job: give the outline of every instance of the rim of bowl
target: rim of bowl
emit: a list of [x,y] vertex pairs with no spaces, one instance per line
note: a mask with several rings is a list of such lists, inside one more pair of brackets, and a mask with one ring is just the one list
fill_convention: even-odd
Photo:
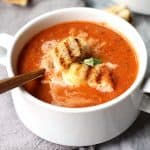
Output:
[[[69,113],[81,113],[95,111],[101,109],[105,109],[114,105],[122,101],[127,97],[139,86],[143,79],[146,72],[147,64],[147,51],[144,43],[141,37],[135,28],[130,24],[126,21],[119,17],[109,13],[105,12],[102,10],[97,9],[93,8],[81,7],[69,7],[71,8],[67,8],[59,9],[49,12],[43,14],[33,19],[26,24],[17,32],[15,36],[15,40],[12,47],[13,50],[13,48],[20,35],[24,33],[24,31],[32,25],[45,18],[51,15],[54,15],[60,13],[72,11],[76,11],[80,10],[84,11],[88,10],[90,11],[94,11],[98,13],[102,13],[110,17],[114,18],[123,23],[128,25],[134,32],[140,41],[143,48],[143,53],[145,57],[144,56],[143,62],[144,66],[139,68],[139,70],[135,80],[132,84],[127,90],[117,97],[107,102],[100,104],[92,106],[75,108],[66,107],[54,105],[43,101],[31,95],[31,94],[19,87],[17,89],[21,91],[27,97],[30,102],[31,100],[33,104],[34,103],[55,111],[57,111]],[[13,71],[12,67],[9,68],[9,69],[12,75],[14,75],[14,71]],[[11,65],[10,60],[9,64]],[[9,58],[11,58],[10,56]],[[11,56],[11,53],[10,54]]]

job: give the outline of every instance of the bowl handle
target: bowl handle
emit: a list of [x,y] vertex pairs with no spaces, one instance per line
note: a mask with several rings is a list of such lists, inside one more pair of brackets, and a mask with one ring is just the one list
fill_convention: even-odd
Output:
[[140,110],[145,112],[150,113],[150,78],[148,78],[144,84],[142,90],[143,94],[144,93],[142,98],[142,102],[140,108]]
[[7,51],[10,50],[11,47],[13,43],[14,39],[14,37],[5,33],[0,33],[0,64],[4,65],[5,67],[7,63],[7,58],[6,60],[7,55]]

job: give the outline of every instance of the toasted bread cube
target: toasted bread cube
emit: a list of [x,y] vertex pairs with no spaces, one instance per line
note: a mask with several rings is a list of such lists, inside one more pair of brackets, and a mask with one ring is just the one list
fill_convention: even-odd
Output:
[[12,4],[24,6],[26,6],[29,0],[2,0],[5,1],[7,3]]
[[71,58],[72,56],[74,60],[75,59],[79,57],[80,57],[81,53],[80,47],[79,46],[76,40],[77,39],[71,36],[67,38],[64,40],[64,41],[68,48],[68,49],[70,52]]
[[124,19],[129,22],[132,22],[132,14],[130,10],[124,5],[114,5],[112,6],[107,8],[104,10],[110,13],[114,14]]
[[69,66],[72,62],[72,60],[66,47],[64,43],[62,41],[58,43],[55,48],[54,48],[50,50],[51,52],[51,58],[53,61],[54,67],[57,71],[61,71],[60,70],[68,68]]
[[85,41],[83,39],[79,39],[75,37],[71,36],[68,37],[64,39],[59,42],[58,43],[55,48],[51,49],[51,59],[52,59],[54,64],[54,68],[56,68],[56,70],[61,70],[69,68],[70,65],[75,62],[79,62],[82,58],[86,57],[87,55],[86,56],[88,50],[87,49],[88,46],[87,46]]
[[103,68],[106,70],[101,70],[101,77],[100,84],[99,82],[96,88],[98,90],[102,92],[113,92],[114,90],[114,85],[111,74],[110,70],[107,68]]
[[93,67],[89,73],[88,80],[89,87],[90,86],[97,89],[98,90],[102,92],[112,92],[114,89],[114,84],[112,78],[111,71],[111,67],[110,69],[107,65],[103,64],[99,64],[101,65],[96,65],[94,68]]

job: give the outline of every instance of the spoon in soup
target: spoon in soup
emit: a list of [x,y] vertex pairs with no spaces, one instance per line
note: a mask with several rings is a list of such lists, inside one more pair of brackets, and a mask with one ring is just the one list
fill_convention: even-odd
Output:
[[21,86],[32,80],[39,78],[44,76],[45,70],[46,69],[38,69],[40,70],[33,71],[31,72],[18,75],[14,76],[16,77],[11,77],[6,79],[0,80],[0,94],[12,89],[17,87],[20,86]]

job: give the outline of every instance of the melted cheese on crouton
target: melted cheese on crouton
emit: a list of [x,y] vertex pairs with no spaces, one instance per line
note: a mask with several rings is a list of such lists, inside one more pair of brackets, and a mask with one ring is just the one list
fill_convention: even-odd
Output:
[[89,69],[87,65],[84,64],[74,63],[72,64],[71,64],[70,68],[62,73],[62,77],[65,83],[70,86],[78,86],[85,83],[86,79],[85,81],[87,73],[88,69]]

